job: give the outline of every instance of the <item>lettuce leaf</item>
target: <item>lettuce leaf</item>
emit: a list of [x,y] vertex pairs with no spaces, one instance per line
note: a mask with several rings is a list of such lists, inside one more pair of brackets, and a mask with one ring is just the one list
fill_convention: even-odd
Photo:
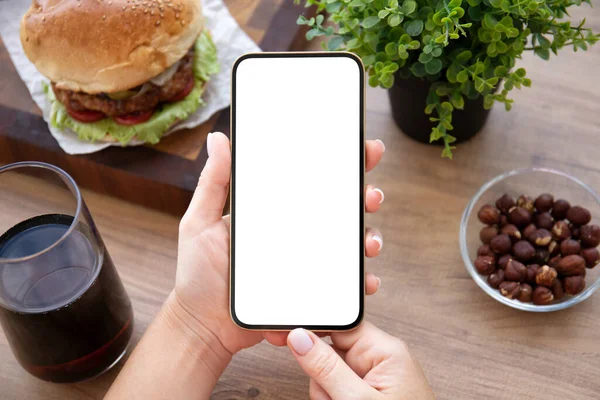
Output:
[[64,105],[57,100],[50,86],[45,83],[44,88],[45,93],[52,105],[50,116],[50,122],[52,126],[61,129],[68,128],[75,132],[81,140],[93,142],[104,138],[107,133],[124,145],[130,142],[134,137],[138,140],[146,143],[155,144],[159,142],[164,133],[178,121],[185,119],[205,103],[202,99],[205,83],[210,79],[210,75],[217,73],[220,67],[218,63],[216,48],[208,32],[204,31],[200,35],[195,44],[194,68],[195,84],[194,88],[186,98],[177,102],[163,104],[148,121],[131,126],[118,125],[111,117],[92,123],[83,123],[75,120],[69,116]]

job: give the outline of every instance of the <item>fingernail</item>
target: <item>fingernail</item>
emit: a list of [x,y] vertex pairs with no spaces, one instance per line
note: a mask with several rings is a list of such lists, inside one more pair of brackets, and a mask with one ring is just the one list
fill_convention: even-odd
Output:
[[379,202],[380,205],[384,200],[385,198],[384,192],[381,189],[377,188],[375,188],[374,191],[379,193],[381,198]]
[[372,239],[377,242],[379,246],[378,250],[381,250],[383,246],[383,244],[382,237],[379,235],[374,235],[373,234]]
[[208,134],[207,139],[207,152],[210,158],[211,150],[211,143],[213,138],[213,134],[212,132]]
[[384,142],[380,139],[375,139],[377,140],[375,141],[380,143],[382,147],[384,152],[385,152],[385,146]]
[[381,280],[378,276],[377,278],[378,284],[377,283],[377,287],[378,289],[381,285]]
[[291,345],[296,352],[301,355],[306,355],[312,348],[314,344],[311,338],[308,334],[304,329],[296,329],[289,333],[288,339]]

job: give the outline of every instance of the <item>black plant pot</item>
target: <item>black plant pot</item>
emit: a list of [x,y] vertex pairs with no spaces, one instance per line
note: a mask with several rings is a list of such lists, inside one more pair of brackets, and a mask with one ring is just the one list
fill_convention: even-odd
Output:
[[[425,79],[411,78],[405,80],[396,75],[395,83],[388,91],[394,120],[399,128],[408,136],[420,142],[429,143],[430,131],[435,125],[429,120],[430,116],[425,114],[426,101],[432,82]],[[465,105],[463,110],[454,110],[452,117],[453,130],[448,133],[457,138],[456,143],[463,142],[471,138],[481,130],[487,119],[490,111],[483,108],[483,97],[479,96],[476,100],[465,99]],[[442,140],[432,143],[439,145],[443,144]],[[431,116],[436,116],[434,112]]]

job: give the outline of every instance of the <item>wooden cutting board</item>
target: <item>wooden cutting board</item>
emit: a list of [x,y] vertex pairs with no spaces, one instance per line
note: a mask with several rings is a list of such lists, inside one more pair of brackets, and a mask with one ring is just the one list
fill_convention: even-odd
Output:
[[[127,148],[111,147],[100,152],[88,155],[71,156],[64,153],[50,133],[39,109],[32,100],[28,91],[16,71],[0,38],[0,164],[29,160],[42,161],[61,167],[74,177],[78,184],[96,191],[176,215],[182,215],[187,207],[207,158],[205,143],[206,135],[214,130],[229,134],[229,108],[218,113],[198,128],[183,130],[162,140],[158,145]],[[294,5],[291,0],[225,0],[230,12],[247,34],[265,51],[301,50],[305,41],[305,30],[294,23],[300,13],[309,14],[310,10]]]

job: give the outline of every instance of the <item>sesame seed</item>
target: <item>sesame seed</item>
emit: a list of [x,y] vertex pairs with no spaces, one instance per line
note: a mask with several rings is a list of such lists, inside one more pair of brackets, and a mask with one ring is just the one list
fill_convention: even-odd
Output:
[[153,10],[149,13],[153,16],[154,15],[154,11]]
[[104,20],[106,20],[107,16],[105,15],[103,15],[102,18]]
[[123,5],[122,10],[125,11],[127,7],[125,5],[124,7]]
[[164,7],[160,6],[159,9],[162,13],[164,11]]
[[181,20],[181,25],[184,26],[185,26],[185,20]]
[[110,2],[107,4],[112,5],[112,1],[108,1]]
[[136,9],[136,6],[132,6],[131,9],[134,10]]
[[81,5],[81,3],[78,3],[77,7],[80,7]]
[[161,25],[160,24],[160,20],[157,20],[155,24],[157,26]]
[[45,15],[42,19],[42,21],[45,21],[46,19]]
[[164,14],[162,13],[160,13],[160,17],[163,18],[164,18]]
[[144,14],[147,14],[148,13],[148,9],[144,9]]
[[180,14],[179,13],[175,13],[175,19],[179,19]]

